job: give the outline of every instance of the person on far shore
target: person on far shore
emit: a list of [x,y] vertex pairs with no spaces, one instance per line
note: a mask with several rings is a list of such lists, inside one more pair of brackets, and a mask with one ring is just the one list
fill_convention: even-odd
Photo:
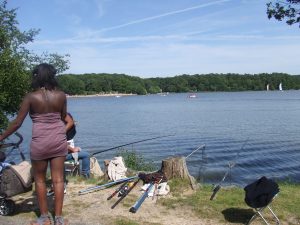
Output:
[[0,136],[0,142],[20,128],[28,113],[32,120],[32,138],[30,146],[30,155],[35,183],[35,187],[41,216],[35,221],[31,222],[31,225],[48,225],[52,224],[52,218],[48,211],[46,191],[46,174],[49,162],[55,197],[54,208],[54,213],[55,217],[54,222],[55,225],[65,225],[69,222],[62,217],[64,182],[63,176],[64,170],[64,163],[67,152],[66,128],[63,121],[66,115],[67,102],[65,93],[57,89],[58,84],[55,77],[56,73],[56,69],[51,64],[42,63],[34,68],[32,75],[32,86],[34,90],[26,95],[23,99],[18,113],[16,118]]

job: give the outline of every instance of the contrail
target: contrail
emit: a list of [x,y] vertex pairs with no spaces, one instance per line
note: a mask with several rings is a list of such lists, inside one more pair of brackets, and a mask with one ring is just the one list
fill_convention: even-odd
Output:
[[181,13],[194,10],[201,8],[204,8],[213,5],[230,1],[232,0],[219,0],[217,1],[216,1],[199,5],[183,9],[165,13],[163,14],[158,15],[141,19],[133,21],[123,24],[102,29],[99,31],[97,33],[116,29],[121,28],[135,24],[136,24],[140,23],[157,19]]

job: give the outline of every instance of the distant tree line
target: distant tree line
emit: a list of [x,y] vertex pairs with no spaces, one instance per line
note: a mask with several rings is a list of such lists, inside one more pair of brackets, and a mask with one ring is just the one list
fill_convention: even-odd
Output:
[[282,83],[283,89],[288,90],[292,89],[296,90],[300,90],[300,75],[291,75],[283,73],[274,73],[270,74],[266,73],[256,74],[211,74],[181,75],[173,77],[159,78],[143,78],[121,74],[104,74],[85,74],[81,75],[67,74],[58,76],[59,85],[67,94],[74,95],[105,93],[129,93],[141,95],[158,93],[163,92],[171,92],[175,93],[190,92],[196,92],[205,91],[209,92],[214,91],[255,91],[266,90],[266,86],[269,85],[269,90],[277,90],[280,83]]

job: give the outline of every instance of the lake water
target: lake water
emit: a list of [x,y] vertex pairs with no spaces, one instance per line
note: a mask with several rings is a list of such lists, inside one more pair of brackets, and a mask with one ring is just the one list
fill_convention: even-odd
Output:
[[[102,97],[68,98],[68,108],[78,123],[77,127],[76,144],[89,153],[149,138],[165,135],[174,134],[173,136],[157,139],[128,146],[128,150],[134,149],[143,156],[146,161],[152,161],[159,168],[162,160],[171,156],[186,156],[199,146],[205,144],[207,148],[198,151],[187,159],[187,163],[190,173],[201,181],[209,183],[218,183],[227,171],[231,173],[224,182],[228,184],[245,185],[262,176],[300,182],[300,91],[268,91],[263,92],[231,92],[197,93],[197,98],[187,98],[188,94],[170,94],[166,96],[157,95],[117,97]],[[23,149],[28,155],[28,151],[31,134],[31,120],[27,117],[20,131],[24,137]],[[117,149],[96,155],[102,167],[103,159],[109,159],[116,155]],[[230,171],[229,163],[237,163]]]

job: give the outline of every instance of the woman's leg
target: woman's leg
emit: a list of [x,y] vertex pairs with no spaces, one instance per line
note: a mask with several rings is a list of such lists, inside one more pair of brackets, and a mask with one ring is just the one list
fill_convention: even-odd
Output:
[[45,184],[46,178],[46,173],[48,165],[48,161],[46,160],[32,160],[32,165],[34,177],[35,184],[35,188],[37,196],[39,206],[41,215],[46,215],[48,214],[48,210],[46,192],[46,182]]
[[51,176],[53,184],[55,199],[55,216],[60,216],[62,215],[62,211],[64,194],[64,175],[63,177],[64,171],[64,165],[65,157],[55,157],[57,158],[52,158],[50,161]]

